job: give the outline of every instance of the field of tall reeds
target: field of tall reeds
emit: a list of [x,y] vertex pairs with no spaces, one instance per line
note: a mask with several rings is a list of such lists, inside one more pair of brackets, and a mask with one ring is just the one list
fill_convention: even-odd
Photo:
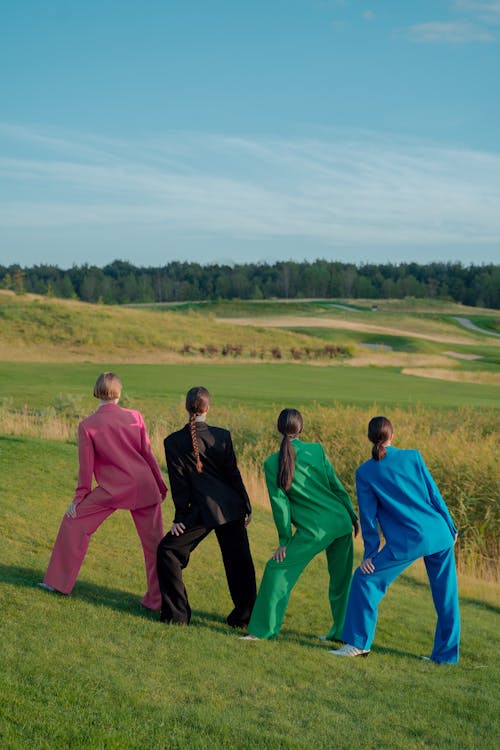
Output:
[[[394,444],[401,448],[418,448],[436,480],[460,531],[457,552],[460,567],[463,571],[491,578],[498,578],[498,561],[500,474],[498,464],[498,411],[461,408],[452,410],[439,410],[421,406],[412,409],[392,408],[390,414],[395,430]],[[370,456],[369,444],[365,436],[367,417],[380,411],[376,405],[369,409],[341,404],[334,404],[330,407],[313,405],[304,410],[305,424],[303,439],[307,441],[320,441],[324,446],[345,486],[355,500],[354,476],[356,467]],[[227,426],[231,429],[241,469],[254,503],[264,506],[268,504],[262,473],[262,464],[266,456],[278,449],[279,443],[275,425],[276,414],[269,408],[237,408],[218,403],[213,422]],[[86,415],[77,399],[56,397],[53,406],[35,411],[14,408],[6,400],[0,407],[0,434],[28,436],[75,443],[75,478],[76,474],[76,430],[78,421]],[[154,449],[164,468],[163,438],[170,432],[181,427],[186,419],[181,403],[163,407],[160,415],[145,407],[144,411]]]

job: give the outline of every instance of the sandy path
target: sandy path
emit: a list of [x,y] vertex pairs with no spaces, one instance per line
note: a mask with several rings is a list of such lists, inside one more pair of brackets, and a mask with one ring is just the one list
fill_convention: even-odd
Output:
[[328,328],[340,330],[348,330],[366,333],[372,333],[416,338],[444,343],[471,345],[471,339],[439,334],[414,332],[407,330],[351,321],[329,318],[286,316],[274,317],[239,318],[217,318],[217,323],[244,326],[288,328]]
[[468,319],[466,318],[454,316],[454,318],[459,324],[472,331],[495,337],[500,337],[500,334],[498,333],[481,328]]

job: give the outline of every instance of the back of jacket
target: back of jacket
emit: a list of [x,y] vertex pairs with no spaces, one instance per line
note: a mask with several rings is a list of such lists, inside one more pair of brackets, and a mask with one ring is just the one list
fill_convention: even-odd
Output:
[[[79,425],[78,438],[79,462],[79,478],[74,500],[76,506],[92,492],[93,499],[97,502],[106,504],[112,507],[130,509],[152,505],[161,501],[167,490],[156,459],[153,453],[142,415],[137,411],[122,408],[112,402],[100,407],[96,412],[85,419]],[[92,491],[92,478],[94,474],[98,486]]]
[[401,450],[388,445],[386,456],[379,461],[370,459],[356,470],[356,484],[361,525],[365,547],[365,558],[375,555],[380,545],[379,524],[389,548],[396,559],[413,559],[445,549],[453,544],[456,528],[444,501],[419,452],[415,450]]
[[174,522],[182,522],[187,526],[200,525],[210,528],[229,522],[242,519],[251,512],[250,501],[241,477],[237,464],[230,433],[227,429],[210,426],[200,421],[195,423],[200,456],[203,468],[199,474],[196,469],[196,462],[189,425],[165,438],[164,445],[172,496],[176,510]]
[[294,477],[290,488],[286,491],[279,487],[277,481],[279,461],[279,453],[272,454],[264,463],[265,476],[273,514],[278,533],[280,545],[287,546],[292,536],[292,525],[302,534],[320,541],[323,537],[336,538],[351,533],[353,521],[357,519],[348,494],[335,473],[332,464],[328,459],[321,444],[302,442],[299,438],[291,441],[296,456],[295,461]]

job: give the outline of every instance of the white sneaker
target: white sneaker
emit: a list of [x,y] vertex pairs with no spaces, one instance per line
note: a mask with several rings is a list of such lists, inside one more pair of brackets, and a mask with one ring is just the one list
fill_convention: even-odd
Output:
[[328,654],[329,653],[336,656],[349,657],[363,656],[365,657],[369,655],[370,651],[361,649],[349,644],[346,644],[340,648],[336,650],[329,650]]
[[239,639],[242,640],[253,641],[257,641],[261,639],[251,634],[248,634],[244,636],[239,636]]
[[55,592],[56,590],[55,588],[43,582],[39,582],[37,585],[41,588],[47,591],[51,592]]

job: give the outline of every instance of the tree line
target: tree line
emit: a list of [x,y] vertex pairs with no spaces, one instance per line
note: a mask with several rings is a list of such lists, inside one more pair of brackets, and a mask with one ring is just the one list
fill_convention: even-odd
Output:
[[381,299],[411,297],[445,299],[473,306],[500,309],[500,265],[490,264],[465,266],[460,263],[445,263],[355,264],[323,260],[297,262],[287,261],[230,265],[173,261],[159,267],[140,267],[125,261],[117,260],[101,268],[86,264],[65,269],[46,264],[23,267],[18,265],[0,266],[0,288],[12,290],[19,294],[27,292],[104,304],[151,303],[232,299],[368,298]]

